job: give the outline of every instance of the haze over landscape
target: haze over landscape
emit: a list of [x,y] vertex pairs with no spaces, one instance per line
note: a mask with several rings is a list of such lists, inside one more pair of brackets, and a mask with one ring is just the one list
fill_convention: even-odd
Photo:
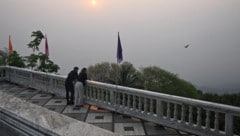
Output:
[[[128,1],[120,0],[43,0],[39,1],[31,0],[0,0],[0,49],[8,46],[8,36],[11,35],[14,50],[23,56],[29,55],[32,51],[27,48],[27,44],[32,40],[31,35],[33,31],[40,30],[48,36],[48,41],[50,58],[61,67],[60,74],[65,75],[75,66],[86,67],[103,62],[116,62],[117,38],[117,34],[119,31],[123,50],[123,60],[131,63],[137,68],[149,66],[157,66],[176,74],[180,77],[192,83],[198,87],[207,89],[212,88],[216,90],[240,92],[240,32],[240,0],[234,0],[153,0],[130,0]],[[43,41],[39,50],[43,51],[44,43]],[[188,48],[183,47],[189,43]]]

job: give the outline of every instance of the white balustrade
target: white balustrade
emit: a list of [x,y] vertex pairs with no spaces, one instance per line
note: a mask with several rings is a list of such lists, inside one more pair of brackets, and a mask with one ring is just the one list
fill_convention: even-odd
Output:
[[[198,135],[207,136],[205,135],[220,136],[227,136],[240,135],[238,134],[234,134],[234,128],[233,124],[235,118],[240,118],[240,108],[236,107],[193,99],[186,98],[177,96],[159,93],[138,89],[120,86],[104,83],[92,81],[87,81],[87,86],[85,90],[85,102],[89,104],[94,105],[117,112],[126,114],[166,126]],[[0,80],[6,80],[11,82],[56,94],[63,96],[65,96],[65,86],[64,84],[66,76],[51,74],[13,67],[0,67]]]

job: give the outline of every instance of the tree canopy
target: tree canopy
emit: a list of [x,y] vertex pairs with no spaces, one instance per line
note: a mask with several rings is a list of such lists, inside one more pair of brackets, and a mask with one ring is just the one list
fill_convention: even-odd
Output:
[[[7,64],[11,66],[21,67],[25,67],[30,68],[34,70],[39,71],[53,73],[57,73],[60,68],[60,67],[51,60],[49,58],[47,55],[41,52],[39,52],[39,46],[41,42],[44,37],[43,33],[40,30],[32,32],[31,37],[35,38],[26,45],[33,50],[33,53],[28,56],[23,57],[18,54],[17,51],[13,51],[15,52],[9,54],[7,58]],[[0,64],[3,63],[0,58]]]
[[156,92],[171,94],[181,96],[193,98],[198,98],[198,94],[196,88],[190,83],[182,79],[178,78],[179,77],[175,74],[169,72],[156,66],[146,67],[139,70],[136,69],[131,63],[127,62],[122,63],[121,65],[116,65],[118,64],[114,63],[102,62],[104,63],[99,63],[88,67],[89,79],[107,83],[116,84],[124,86],[131,87],[148,90]]

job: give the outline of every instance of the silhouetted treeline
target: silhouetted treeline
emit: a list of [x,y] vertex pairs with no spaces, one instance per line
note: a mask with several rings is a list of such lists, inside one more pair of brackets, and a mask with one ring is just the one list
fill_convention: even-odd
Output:
[[[225,94],[221,95],[210,93],[203,93],[200,91],[198,91],[198,92],[200,96],[199,98],[202,100],[207,101],[218,103],[229,105],[240,107],[240,93],[230,94]],[[234,120],[234,133],[236,134],[240,134],[240,117],[235,117]],[[224,121],[220,116],[220,121],[218,122],[224,122]],[[210,121],[213,122],[213,120]]]
[[221,95],[210,93],[199,93],[200,97],[198,97],[202,100],[213,102],[224,104],[235,106],[236,106],[240,107],[240,93],[230,94],[225,94]]

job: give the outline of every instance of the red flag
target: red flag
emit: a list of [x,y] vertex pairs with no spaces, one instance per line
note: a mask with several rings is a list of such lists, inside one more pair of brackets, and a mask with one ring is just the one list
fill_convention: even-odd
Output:
[[45,53],[48,57],[49,56],[49,52],[48,45],[47,36],[45,34]]
[[9,36],[9,53],[12,54],[13,53],[13,49],[11,40],[11,36]]

